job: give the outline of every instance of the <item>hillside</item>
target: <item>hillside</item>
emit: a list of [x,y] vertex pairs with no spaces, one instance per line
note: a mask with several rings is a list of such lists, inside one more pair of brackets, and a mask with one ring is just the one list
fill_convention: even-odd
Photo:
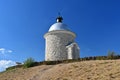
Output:
[[94,60],[89,61],[85,61],[70,63],[63,63],[55,65],[44,65],[28,68],[27,69],[19,68],[7,71],[0,73],[0,80],[120,80],[120,60]]

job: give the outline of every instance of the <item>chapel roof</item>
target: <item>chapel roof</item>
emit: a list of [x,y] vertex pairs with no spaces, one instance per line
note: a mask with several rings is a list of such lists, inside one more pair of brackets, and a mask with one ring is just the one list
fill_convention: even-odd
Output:
[[51,26],[49,29],[49,31],[62,30],[70,31],[68,28],[68,26],[66,24],[62,23],[63,18],[60,16],[59,16],[56,18],[57,22],[52,25]]

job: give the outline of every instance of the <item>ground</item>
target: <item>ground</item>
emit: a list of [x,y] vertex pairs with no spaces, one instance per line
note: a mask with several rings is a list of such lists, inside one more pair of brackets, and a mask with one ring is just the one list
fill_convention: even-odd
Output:
[[23,68],[19,68],[7,71],[0,73],[0,80],[120,80],[120,60],[92,60],[90,61],[85,61],[69,63],[65,63],[54,65],[45,65],[37,66],[25,69]]

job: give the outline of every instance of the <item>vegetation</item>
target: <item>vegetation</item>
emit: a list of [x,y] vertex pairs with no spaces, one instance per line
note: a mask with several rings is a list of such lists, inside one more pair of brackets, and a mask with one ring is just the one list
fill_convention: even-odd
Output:
[[108,55],[107,58],[110,59],[116,59],[116,53],[113,51],[108,51]]
[[35,62],[33,58],[28,58],[28,59],[24,61],[24,64],[20,64],[20,63],[16,66],[10,67],[5,70],[9,70],[21,67],[27,68],[40,65],[53,65],[62,63],[66,63],[77,62],[82,61],[95,60],[109,60],[120,59],[120,55],[118,55],[113,51],[108,51],[107,56],[93,56],[87,57],[76,59],[63,60],[59,61],[45,61],[39,62]]
[[15,65],[17,66],[13,66],[6,68],[6,71],[12,70],[18,68],[20,68],[24,65]]
[[33,67],[35,62],[33,58],[28,58],[28,59],[24,61],[23,67],[26,68]]
[[6,72],[7,71],[15,69],[15,66],[11,66],[13,67],[6,68]]
[[90,57],[92,56],[88,57],[80,58],[81,61],[88,60],[109,60],[120,59],[120,55],[118,55],[113,51],[108,51],[107,56],[96,56]]

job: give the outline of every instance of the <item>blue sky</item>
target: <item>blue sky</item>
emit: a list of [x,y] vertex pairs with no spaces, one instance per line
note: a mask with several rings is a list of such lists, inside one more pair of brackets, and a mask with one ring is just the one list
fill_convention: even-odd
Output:
[[0,0],[0,60],[12,61],[15,62],[22,62],[26,59],[30,57],[34,58],[37,61],[43,61],[44,59],[45,51],[45,41],[43,37],[43,36],[48,30],[50,26],[56,22],[56,17],[58,16],[58,12],[61,12],[61,14],[64,18],[63,23],[67,24],[70,29],[77,34],[76,41],[79,45],[81,50],[80,53],[80,57],[90,56],[103,55],[107,55],[108,50],[114,51],[119,54],[120,52],[120,4],[119,6],[120,2],[119,0],[59,0],[61,1],[55,0]]

